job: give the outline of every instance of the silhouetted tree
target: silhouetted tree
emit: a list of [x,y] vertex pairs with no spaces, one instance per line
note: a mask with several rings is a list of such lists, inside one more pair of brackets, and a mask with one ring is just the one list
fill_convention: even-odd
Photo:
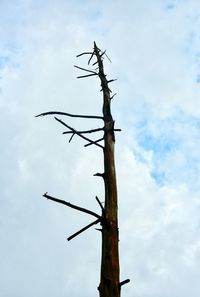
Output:
[[[111,112],[111,101],[115,95],[111,95],[111,90],[109,84],[115,80],[113,79],[108,80],[106,75],[104,72],[104,57],[108,58],[105,51],[101,51],[94,41],[94,49],[90,52],[83,52],[76,57],[87,55],[89,56],[88,65],[92,64],[95,69],[91,70],[77,66],[74,66],[85,73],[77,78],[86,78],[96,76],[100,77],[101,89],[103,96],[103,101],[102,116],[86,115],[72,114],[64,112],[52,111],[46,112],[38,115],[35,117],[50,115],[59,115],[71,117],[82,118],[97,119],[103,121],[103,127],[90,130],[78,131],[71,127],[62,120],[56,117],[54,119],[69,129],[67,132],[63,132],[63,134],[71,134],[69,142],[72,140],[73,136],[77,135],[87,141],[86,146],[93,145],[102,150],[104,159],[104,172],[95,174],[103,179],[105,191],[105,199],[103,205],[96,195],[96,199],[101,209],[101,213],[100,215],[90,210],[51,196],[47,192],[43,196],[48,199],[60,203],[95,217],[95,221],[94,221],[69,237],[68,240],[72,239],[95,224],[100,224],[101,226],[100,230],[102,234],[102,249],[101,264],[100,283],[98,288],[100,297],[120,297],[121,286],[129,282],[129,278],[123,281],[120,281],[120,276],[119,253],[118,248],[119,242],[118,219],[118,210],[117,189],[115,167],[114,149],[115,141],[115,131],[122,131],[119,129],[115,129],[115,124]],[[93,133],[99,132],[103,133],[102,137],[96,140],[92,140],[84,135]]]

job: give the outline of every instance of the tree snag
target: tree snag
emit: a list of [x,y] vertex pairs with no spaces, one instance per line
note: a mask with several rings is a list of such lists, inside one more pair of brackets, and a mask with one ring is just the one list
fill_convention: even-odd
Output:
[[[111,91],[108,84],[116,80],[113,79],[107,80],[104,70],[103,60],[105,56],[110,60],[107,56],[105,51],[101,51],[94,41],[94,47],[92,52],[85,52],[78,55],[77,57],[85,55],[89,55],[88,65],[94,60],[93,66],[97,64],[97,69],[91,70],[82,67],[74,66],[80,70],[88,73],[77,77],[78,78],[86,78],[95,76],[99,77],[101,85],[101,90],[103,94],[103,106],[102,110],[103,116],[86,115],[72,114],[64,112],[55,111],[51,111],[39,114],[35,117],[50,115],[58,115],[88,119],[96,119],[103,120],[104,126],[100,128],[82,131],[78,131],[68,125],[62,120],[56,117],[54,119],[70,130],[63,132],[63,134],[71,134],[69,143],[75,135],[79,136],[88,142],[85,146],[94,145],[98,148],[101,148],[103,152],[104,162],[104,172],[94,174],[94,176],[102,177],[103,179],[105,191],[104,208],[98,197],[95,198],[101,209],[101,215],[82,207],[74,205],[65,201],[51,196],[46,193],[43,196],[48,199],[75,209],[90,215],[91,215],[97,219],[81,229],[69,237],[68,238],[69,241],[92,226],[99,223],[101,224],[101,229],[96,229],[102,232],[102,249],[101,262],[100,283],[98,287],[100,297],[120,297],[121,286],[129,282],[129,278],[121,282],[120,280],[119,249],[118,212],[117,189],[115,167],[114,149],[115,141],[115,131],[122,131],[119,129],[115,129],[115,124],[111,112],[111,101],[116,94],[111,96]],[[82,134],[92,134],[101,131],[103,133],[102,137],[96,140],[92,140]]]

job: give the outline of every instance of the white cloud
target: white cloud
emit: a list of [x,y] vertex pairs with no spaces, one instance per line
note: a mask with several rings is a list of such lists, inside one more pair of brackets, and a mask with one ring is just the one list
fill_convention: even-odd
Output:
[[[185,285],[186,293],[191,284],[190,275],[198,273],[198,268],[194,263],[194,258],[198,262],[198,253],[194,250],[198,251],[199,218],[198,214],[199,208],[198,193],[193,192],[185,186],[179,186],[173,187],[167,186],[161,187],[156,185],[154,181],[149,175],[147,165],[138,164],[131,152],[124,151],[121,160],[119,160],[120,173],[119,180],[120,189],[121,231],[122,267],[126,266],[125,273],[129,272],[133,279],[135,289],[131,292],[141,296],[145,295],[148,286],[149,288],[149,296],[155,294],[160,295],[165,286],[164,296],[169,296],[173,292],[172,288],[179,291],[179,276],[183,272],[181,277],[189,279]],[[193,296],[198,296],[198,284]],[[188,295],[183,292],[183,297]],[[128,244],[133,241],[134,245]],[[130,180],[126,177],[132,176]],[[190,264],[193,258],[193,265]],[[128,237],[128,242],[124,239]]]

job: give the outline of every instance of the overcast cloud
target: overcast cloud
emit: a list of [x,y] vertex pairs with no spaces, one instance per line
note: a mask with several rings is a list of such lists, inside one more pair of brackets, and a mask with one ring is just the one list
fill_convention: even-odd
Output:
[[[1,193],[0,216],[0,296],[5,297],[31,297],[98,296],[101,236],[93,227],[69,243],[65,238],[91,221],[90,217],[41,198],[44,192],[99,212],[94,196],[98,195],[103,200],[103,184],[92,175],[102,169],[102,155],[98,148],[84,148],[84,142],[76,138],[68,145],[68,138],[62,135],[63,129],[53,118],[33,118],[37,114],[50,110],[59,110],[74,113],[101,114],[102,99],[98,79],[92,78],[78,81],[75,77],[81,73],[72,65],[87,66],[84,58],[75,59],[77,54],[92,49],[94,39],[102,50],[106,49],[112,63],[105,60],[108,77],[118,79],[112,86],[112,91],[117,93],[112,106],[117,128],[121,128],[122,132],[116,135],[116,161],[119,197],[121,279],[131,278],[131,283],[123,287],[122,297],[200,297],[200,289],[200,106],[200,2],[196,0],[113,0],[107,1],[87,0],[83,1],[45,0],[0,0],[0,112],[1,134],[0,177]],[[67,122],[77,128],[90,128],[101,127],[102,122],[78,120],[74,121],[69,118]]]

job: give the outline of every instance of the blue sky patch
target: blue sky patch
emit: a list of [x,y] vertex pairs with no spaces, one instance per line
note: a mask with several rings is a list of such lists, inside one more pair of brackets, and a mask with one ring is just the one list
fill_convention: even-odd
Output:
[[152,135],[143,133],[145,134],[140,135],[138,139],[138,144],[143,148],[148,151],[153,151],[153,152],[161,157],[163,156],[164,157],[167,153],[173,149],[175,145],[175,141],[174,140],[167,137],[163,136],[157,138],[152,136]]
[[152,170],[151,173],[151,175],[158,185],[162,186],[163,184],[164,186],[165,176],[165,175],[163,171],[159,172],[158,170]]
[[200,143],[200,122],[199,118],[187,114],[180,110],[178,110],[172,117],[162,121],[157,120],[153,117],[148,120],[142,120],[140,124],[137,125],[137,142],[141,150],[139,149],[136,156],[141,162],[145,163],[145,152],[150,153],[151,160],[150,167],[152,177],[159,185],[163,185],[165,183],[184,182],[190,187],[196,188],[199,187],[199,182],[200,156],[197,148]]
[[0,56],[0,69],[6,68],[5,67],[9,62],[10,58],[7,56]]
[[171,138],[164,135],[162,135],[158,137],[154,137],[151,135],[147,133],[144,132],[139,136],[138,141],[139,146],[143,148],[145,151],[149,151],[153,152],[152,157],[153,164],[153,168],[151,170],[151,175],[154,179],[159,185],[163,185],[165,180],[165,174],[163,170],[160,165],[167,155],[168,154],[173,151],[173,150],[176,146],[176,142]]
[[166,7],[167,10],[171,10],[174,9],[175,5],[173,4],[168,4]]
[[197,83],[200,83],[200,74],[198,74],[196,80]]

